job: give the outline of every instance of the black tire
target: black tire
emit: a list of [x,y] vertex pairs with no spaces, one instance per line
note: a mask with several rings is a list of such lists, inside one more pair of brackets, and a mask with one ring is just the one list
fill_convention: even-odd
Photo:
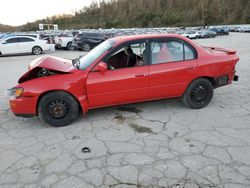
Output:
[[73,45],[72,47],[72,42],[69,42],[67,45],[66,49],[69,51],[73,51],[75,49]]
[[212,83],[208,80],[204,78],[201,78],[194,80],[188,87],[182,98],[183,103],[187,106],[193,109],[199,109],[204,107],[208,105],[210,102],[212,100],[214,91]]
[[51,92],[42,97],[38,105],[38,112],[39,118],[47,124],[55,127],[59,127],[68,125],[72,122],[78,117],[79,113],[79,106],[77,102],[74,97],[67,93],[62,91],[54,91],[56,92]]
[[87,42],[83,42],[81,46],[81,49],[85,52],[89,52],[91,49],[91,45]]
[[42,48],[38,46],[34,46],[32,49],[32,54],[35,55],[39,55],[43,52]]

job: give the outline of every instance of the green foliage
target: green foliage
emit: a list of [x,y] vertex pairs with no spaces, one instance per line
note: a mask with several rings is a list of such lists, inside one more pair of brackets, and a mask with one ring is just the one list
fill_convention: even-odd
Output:
[[39,23],[54,23],[58,24],[60,29],[100,28],[109,28],[146,27],[158,27],[181,26],[196,26],[222,24],[233,24],[250,23],[250,0],[105,0],[98,3],[94,2],[89,7],[85,7],[78,11],[73,15],[63,15],[48,17],[44,19],[15,28],[22,31],[37,30]]

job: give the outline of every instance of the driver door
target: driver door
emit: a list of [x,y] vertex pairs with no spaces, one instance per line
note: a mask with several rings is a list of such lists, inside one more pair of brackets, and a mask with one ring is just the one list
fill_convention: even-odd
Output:
[[2,44],[2,50],[1,48],[2,54],[9,54],[18,53],[19,51],[19,45],[18,47],[19,43],[18,38],[11,38],[9,39],[8,39],[3,42],[2,42],[1,46]]
[[[109,70],[102,72],[98,72],[92,71],[88,74],[87,83],[87,94],[91,109],[92,108],[122,104],[137,102],[142,101],[148,99],[148,67],[146,63],[147,59],[142,59],[145,63],[139,66],[136,65],[132,67],[121,67],[121,65],[117,65],[113,70],[109,64]],[[145,42],[139,42],[141,43],[132,44],[131,47],[136,57],[140,59],[144,53],[144,57],[147,50],[146,47],[147,46]],[[116,49],[104,62],[108,64],[111,59],[116,59],[116,64],[123,64],[119,61],[123,61],[124,58],[117,59],[117,54],[121,54],[122,50],[126,46],[122,46]]]

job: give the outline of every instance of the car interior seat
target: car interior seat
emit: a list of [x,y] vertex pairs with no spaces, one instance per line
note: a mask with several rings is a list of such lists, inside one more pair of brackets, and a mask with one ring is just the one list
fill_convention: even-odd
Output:
[[159,52],[156,57],[156,64],[161,63],[169,62],[173,61],[173,59],[172,55],[169,50],[166,44],[167,43],[163,43],[161,48]]
[[129,46],[125,48],[124,51],[127,57],[126,63],[126,67],[131,67],[135,66],[136,62],[136,53],[135,55],[131,47]]

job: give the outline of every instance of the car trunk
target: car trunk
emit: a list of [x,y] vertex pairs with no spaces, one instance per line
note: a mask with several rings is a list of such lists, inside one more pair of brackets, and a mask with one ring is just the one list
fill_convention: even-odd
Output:
[[228,55],[235,55],[236,53],[236,51],[232,49],[224,48],[217,47],[203,46],[205,49],[212,53],[224,53]]

